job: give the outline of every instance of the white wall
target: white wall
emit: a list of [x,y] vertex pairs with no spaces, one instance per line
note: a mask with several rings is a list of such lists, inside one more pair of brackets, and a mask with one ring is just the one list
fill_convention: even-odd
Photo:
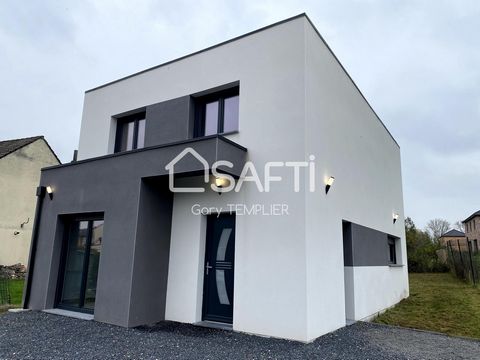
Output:
[[408,276],[406,267],[374,266],[360,266],[358,267],[345,267],[353,271],[354,306],[353,317],[346,317],[352,320],[368,320],[373,316],[397,303],[408,296],[408,287],[405,286],[405,278]]
[[[40,168],[58,164],[57,160],[43,139],[40,139],[0,159],[0,265],[10,265],[18,263],[27,265],[36,205],[36,189],[39,184],[40,174]],[[22,229],[20,225],[28,220]],[[19,234],[14,235],[15,231]]]
[[[305,22],[306,61],[305,72],[306,94],[305,102],[306,116],[306,152],[317,156],[317,178],[321,180],[330,176],[335,176],[335,182],[327,196],[323,191],[313,194],[307,193],[306,203],[307,213],[306,225],[307,229],[308,338],[312,339],[345,324],[343,249],[342,230],[342,219],[397,236],[401,239],[401,257],[405,266],[399,269],[386,267],[376,268],[364,267],[354,272],[355,307],[360,314],[378,311],[392,305],[408,295],[405,237],[403,223],[403,203],[400,152],[398,147],[309,23]],[[399,220],[393,225],[392,212],[400,214]],[[378,279],[377,286],[370,286],[374,278]],[[320,189],[325,184],[319,183]]]

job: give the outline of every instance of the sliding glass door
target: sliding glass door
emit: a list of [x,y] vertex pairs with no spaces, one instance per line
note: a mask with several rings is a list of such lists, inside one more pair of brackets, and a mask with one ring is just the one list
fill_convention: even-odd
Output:
[[103,236],[103,225],[104,223],[102,219],[91,219],[87,220],[75,220],[70,223],[68,231],[68,235],[65,241],[63,255],[63,276],[61,280],[58,302],[58,307],[68,309],[87,312],[93,312],[95,301],[98,270]]

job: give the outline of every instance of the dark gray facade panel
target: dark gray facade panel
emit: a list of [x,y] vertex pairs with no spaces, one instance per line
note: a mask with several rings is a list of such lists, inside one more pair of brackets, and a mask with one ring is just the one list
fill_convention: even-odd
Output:
[[144,324],[156,323],[165,319],[165,312],[168,274],[173,196],[168,189],[168,180],[164,177],[160,179],[145,179],[141,184],[139,208],[132,281],[132,288],[128,326],[132,327]]
[[177,141],[186,140],[192,137],[190,130],[193,122],[192,101],[190,96],[186,96],[151,105],[146,107],[145,147],[165,144]]
[[342,224],[343,230],[343,238],[344,260],[344,266],[352,266],[353,262],[353,246],[352,242],[351,223],[349,222],[345,222],[345,220]]
[[[40,185],[54,188],[53,199],[45,198],[42,205],[42,215],[39,220],[38,241],[32,277],[28,308],[38,310],[54,308],[63,239],[63,216],[75,214],[103,213],[105,221],[101,255],[99,265],[94,316],[99,321],[124,326],[132,326],[159,321],[164,317],[171,218],[172,196],[169,191],[166,165],[185,148],[190,147],[202,155],[207,161],[209,166],[218,159],[230,160],[236,163],[233,175],[242,167],[246,159],[246,149],[218,136],[213,136],[202,139],[107,156],[47,168],[42,171]],[[186,175],[204,171],[203,165],[192,155],[188,154],[175,165],[175,174]]]
[[344,266],[386,266],[390,265],[389,260],[389,253],[388,240],[389,234],[357,224],[346,222],[343,223],[344,239]]

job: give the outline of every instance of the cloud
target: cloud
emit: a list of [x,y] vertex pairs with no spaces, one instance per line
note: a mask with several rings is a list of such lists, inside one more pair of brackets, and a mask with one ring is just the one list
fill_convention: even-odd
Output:
[[406,211],[421,227],[433,217],[444,217],[453,222],[478,209],[479,151],[480,113],[480,4],[476,1],[304,1],[186,1],[173,2],[148,0],[131,2],[105,1],[52,1],[33,2],[4,0],[0,6],[0,68],[2,81],[0,87],[0,107],[2,111],[0,134],[1,139],[43,134],[64,161],[69,161],[78,141],[83,99],[85,90],[242,34],[305,11],[310,17],[401,146]]

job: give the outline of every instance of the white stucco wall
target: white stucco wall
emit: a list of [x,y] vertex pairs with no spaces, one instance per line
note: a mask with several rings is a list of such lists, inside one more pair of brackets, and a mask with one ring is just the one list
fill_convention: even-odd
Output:
[[[321,181],[331,176],[335,176],[335,182],[327,196],[323,190],[313,194],[306,193],[308,320],[308,338],[311,339],[345,324],[343,249],[342,220],[348,220],[401,238],[401,261],[405,266],[400,268],[378,267],[363,267],[354,269],[354,302],[357,313],[367,316],[392,305],[408,295],[408,285],[405,236],[403,222],[403,204],[400,149],[363,98],[310,24],[305,22],[305,32],[306,136],[305,147],[307,154],[314,154],[316,158],[317,177],[320,189],[325,186]],[[392,212],[398,213],[401,217],[393,225]],[[372,287],[375,277],[379,281]]]
[[[234,308],[233,329],[245,332],[308,341],[346,324],[342,231],[342,218],[401,237],[404,251],[403,208],[399,149],[317,35],[306,18],[301,17],[274,27],[87,93],[85,99],[79,148],[79,159],[102,155],[113,152],[115,126],[110,116],[148,105],[240,80],[240,110],[239,133],[228,137],[248,149],[248,158],[255,163],[262,178],[264,163],[268,161],[306,161],[311,153],[316,157],[317,191],[313,193],[305,192],[305,186],[297,193],[293,192],[292,169],[274,169],[274,173],[283,177],[282,183],[273,183],[271,193],[259,193],[251,183],[239,193],[219,195],[215,193],[191,194],[175,194],[173,214],[166,315],[169,320],[195,322],[201,320],[205,221],[204,217],[191,214],[191,206],[196,203],[205,206],[225,207],[227,203],[264,204],[284,203],[289,205],[289,216],[237,216],[236,231]],[[397,291],[407,289],[406,266],[399,270],[379,269],[384,288],[368,287],[368,275],[359,270],[355,285],[355,305],[359,313],[379,310],[398,298]],[[329,194],[325,197],[323,177],[335,175],[336,181]],[[380,290],[387,293],[385,301],[368,302]],[[392,211],[401,214],[397,224],[392,224]]]
[[[58,164],[57,160],[43,139],[40,139],[0,159],[0,265],[10,265],[18,263],[27,265],[36,205],[36,188],[39,184],[40,174],[40,168]],[[21,223],[28,221],[28,223],[21,227]],[[20,233],[14,235],[15,231]]]
[[408,287],[405,286],[406,268],[402,267],[378,266],[362,266],[358,267],[346,267],[344,271],[353,273],[354,304],[353,311],[349,312],[347,319],[352,320],[369,320],[374,316],[397,303],[408,296]]

